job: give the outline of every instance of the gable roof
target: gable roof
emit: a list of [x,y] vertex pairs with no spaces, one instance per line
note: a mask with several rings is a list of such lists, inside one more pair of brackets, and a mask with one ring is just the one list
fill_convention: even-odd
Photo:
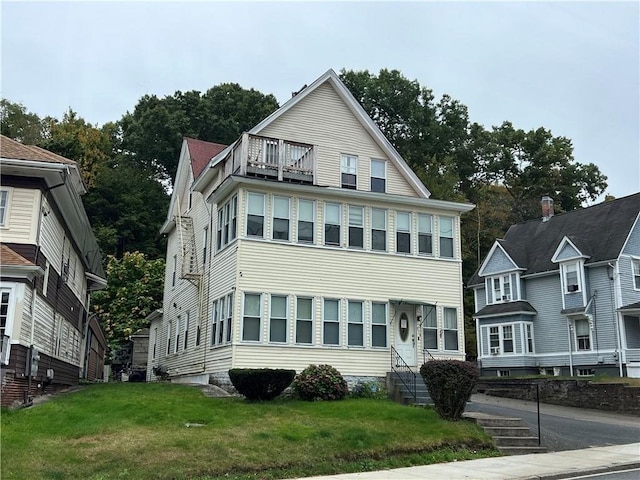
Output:
[[[431,195],[429,191],[389,141],[340,79],[333,69],[329,69],[309,86],[304,88],[286,102],[278,109],[251,129],[246,133],[258,135],[269,125],[296,105],[301,102],[310,94],[322,85],[326,83],[331,86],[363,127],[381,149],[396,166],[401,174],[420,197],[428,199]],[[231,145],[221,152],[209,165],[209,170],[216,166],[226,155],[230,151]],[[197,190],[201,182],[207,182],[208,172],[206,172],[194,183]]]
[[25,145],[4,135],[0,135],[0,155],[4,158],[9,158],[39,162],[54,163],[59,163],[71,165],[77,165],[75,161],[71,160],[39,147],[31,145]]
[[188,137],[184,137],[188,148],[191,161],[191,166],[194,179],[198,178],[201,173],[211,160],[213,158],[225,149],[227,145],[204,141]]
[[496,241],[480,266],[479,271],[479,275],[484,275],[484,272],[488,265],[491,259],[494,255],[496,251],[501,251],[512,266],[512,268],[516,269],[520,267],[509,254],[501,244],[500,241]]
[[[538,219],[511,226],[503,239],[498,242],[517,264],[526,269],[525,275],[558,270],[558,265],[552,262],[552,258],[561,242],[566,238],[572,242],[587,259],[585,265],[617,259],[640,212],[640,192],[632,195],[601,203],[593,206],[556,215],[544,222]],[[469,285],[478,285],[483,283],[477,270],[469,281]]]

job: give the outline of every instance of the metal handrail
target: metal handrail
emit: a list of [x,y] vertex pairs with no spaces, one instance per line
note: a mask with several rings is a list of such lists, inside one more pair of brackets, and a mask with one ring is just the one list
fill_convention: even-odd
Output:
[[395,348],[391,345],[391,369],[397,376],[413,397],[415,403],[417,400],[416,380],[417,375],[404,360]]

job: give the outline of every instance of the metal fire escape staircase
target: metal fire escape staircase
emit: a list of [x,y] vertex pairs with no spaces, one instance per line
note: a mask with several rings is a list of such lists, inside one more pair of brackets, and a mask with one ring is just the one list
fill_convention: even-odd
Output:
[[181,251],[181,278],[185,279],[198,287],[202,277],[201,264],[198,260],[198,252],[196,244],[193,221],[192,217],[182,214],[178,200],[178,210],[179,214],[175,216],[176,228]]

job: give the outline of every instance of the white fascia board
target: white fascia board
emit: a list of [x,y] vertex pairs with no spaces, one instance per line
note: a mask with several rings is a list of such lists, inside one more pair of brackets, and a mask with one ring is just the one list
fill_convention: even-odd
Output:
[[[551,259],[552,263],[560,263],[571,260],[575,260],[581,258],[586,259],[591,258],[583,254],[580,250],[569,238],[565,236],[561,241],[555,251]],[[578,255],[577,255],[560,260],[557,258],[560,253],[568,243]]]
[[85,277],[88,283],[92,283],[95,285],[88,290],[94,291],[103,289],[107,287],[107,280],[104,278],[93,274],[89,272],[85,272]]
[[471,204],[429,199],[430,198],[413,197],[383,193],[345,189],[337,187],[327,187],[279,182],[232,175],[227,178],[206,200],[213,204],[233,190],[236,185],[246,185],[268,189],[275,188],[280,192],[302,193],[315,198],[322,196],[332,196],[343,197],[347,201],[354,201],[358,200],[364,202],[376,201],[405,206],[411,206],[442,210],[447,212],[464,213],[474,209],[475,205]]
[[616,260],[619,260],[623,252],[624,252],[629,241],[632,233],[635,229],[635,228],[639,226],[640,220],[640,213],[638,213],[634,222],[634,223],[628,232],[627,231],[627,236],[624,242]]
[[2,271],[2,277],[7,278],[17,278],[26,279],[30,281],[37,276],[43,276],[44,272],[42,268],[35,265],[3,265],[1,269]]
[[485,277],[484,271],[489,261],[492,257],[498,247],[513,265],[513,269],[506,270],[502,272],[495,272],[490,275],[502,273],[509,272],[516,270],[524,271],[525,269],[518,266],[514,260],[510,256],[498,241],[496,240],[490,251],[485,258],[478,272],[478,276]]

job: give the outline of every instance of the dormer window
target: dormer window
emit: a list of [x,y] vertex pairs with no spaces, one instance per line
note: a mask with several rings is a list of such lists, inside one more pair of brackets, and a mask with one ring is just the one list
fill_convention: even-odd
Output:
[[486,278],[487,300],[488,304],[502,303],[507,302],[514,301],[519,299],[517,284],[518,280],[518,275],[515,273],[509,273]]
[[571,293],[580,292],[581,290],[580,276],[578,272],[578,263],[570,263],[566,264],[563,264],[561,268],[564,280],[564,289],[565,293]]

